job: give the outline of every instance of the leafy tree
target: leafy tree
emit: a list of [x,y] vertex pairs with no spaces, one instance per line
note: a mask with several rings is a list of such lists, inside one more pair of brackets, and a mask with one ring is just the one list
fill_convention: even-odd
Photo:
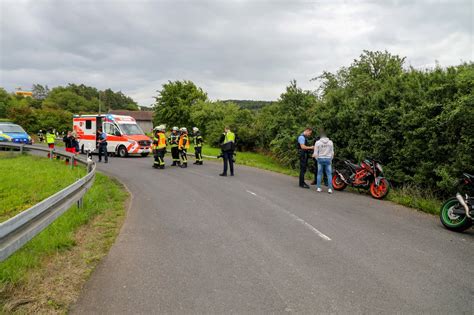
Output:
[[11,97],[5,89],[0,87],[0,118],[4,118],[7,116],[7,112],[9,105],[11,101]]
[[37,100],[44,100],[48,95],[50,91],[47,85],[45,86],[43,86],[39,84],[34,84],[32,88],[33,98]]
[[196,86],[193,82],[187,80],[164,83],[158,94],[154,108],[155,113],[154,118],[155,124],[167,123],[167,124],[175,126],[191,126],[192,123],[190,119],[191,115],[192,107],[200,101],[207,101],[207,94],[200,88]]

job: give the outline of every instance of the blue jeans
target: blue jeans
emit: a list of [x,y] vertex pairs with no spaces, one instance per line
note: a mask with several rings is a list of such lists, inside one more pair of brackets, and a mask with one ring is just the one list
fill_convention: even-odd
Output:
[[331,164],[332,160],[329,158],[318,158],[317,161],[318,165],[317,180],[317,188],[321,188],[321,183],[323,172],[323,168],[324,168],[328,181],[328,185],[329,189],[333,189],[332,184],[332,168]]

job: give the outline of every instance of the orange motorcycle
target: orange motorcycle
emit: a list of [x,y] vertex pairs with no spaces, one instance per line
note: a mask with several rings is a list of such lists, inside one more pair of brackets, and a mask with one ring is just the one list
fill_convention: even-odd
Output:
[[356,188],[369,189],[373,198],[382,199],[388,194],[390,187],[389,181],[384,177],[382,165],[379,161],[368,157],[359,164],[355,164],[348,160],[344,160],[344,167],[334,170],[334,174],[332,180],[333,188],[339,191],[344,190],[349,185]]

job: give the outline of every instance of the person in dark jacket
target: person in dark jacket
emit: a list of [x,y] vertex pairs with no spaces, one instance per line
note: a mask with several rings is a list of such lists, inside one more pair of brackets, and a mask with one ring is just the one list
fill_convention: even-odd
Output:
[[97,132],[98,150],[98,162],[101,162],[102,160],[102,155],[104,156],[105,162],[106,163],[108,163],[107,141],[107,134],[104,132],[103,132],[101,127],[99,127]]
[[219,142],[221,146],[223,161],[224,165],[223,166],[223,173],[219,174],[221,176],[227,176],[228,164],[230,169],[230,176],[234,176],[234,162],[233,158],[235,149],[236,138],[235,134],[231,131],[229,127],[225,127],[224,132],[221,136]]
[[308,138],[312,135],[313,129],[308,127],[298,136],[297,141],[298,154],[300,159],[300,166],[299,183],[299,187],[304,188],[309,188],[309,186],[305,183],[304,179],[307,168],[308,160],[310,155],[314,149],[314,146],[309,146]]

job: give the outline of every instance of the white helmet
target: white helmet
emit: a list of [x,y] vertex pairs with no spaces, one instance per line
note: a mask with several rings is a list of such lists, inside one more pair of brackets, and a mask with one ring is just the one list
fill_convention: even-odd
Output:
[[179,131],[183,132],[187,132],[187,128],[185,127],[183,127],[179,129],[181,130]]
[[174,131],[179,131],[179,128],[175,126],[171,129]]
[[165,131],[165,125],[158,125],[160,126],[156,126],[154,129],[154,131]]
[[192,131],[193,129],[193,132],[196,132],[200,130],[196,127],[193,127]]

